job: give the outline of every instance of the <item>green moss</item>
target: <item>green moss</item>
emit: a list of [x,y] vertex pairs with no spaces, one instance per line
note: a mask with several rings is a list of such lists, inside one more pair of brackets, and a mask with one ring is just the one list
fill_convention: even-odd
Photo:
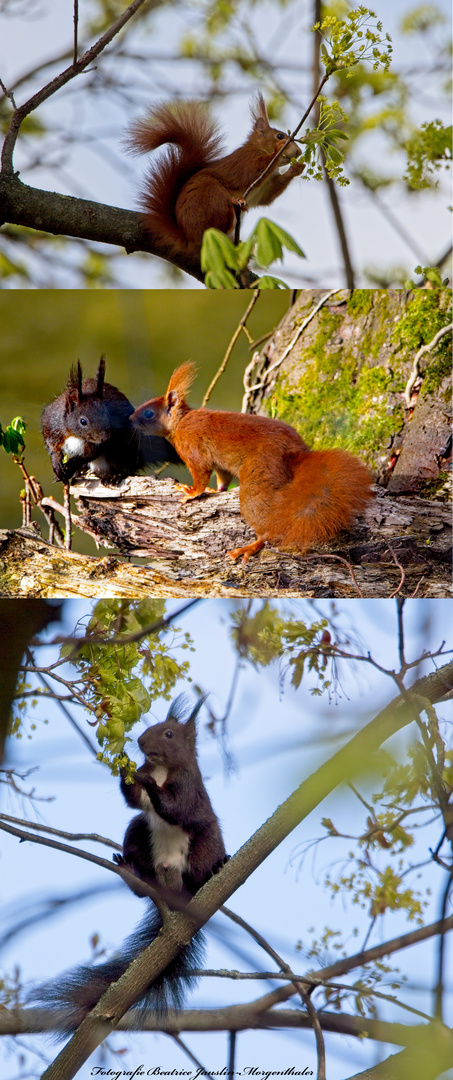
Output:
[[[451,342],[447,335],[439,342],[436,353],[433,353],[421,389],[421,393],[426,394],[432,393],[437,390],[443,379],[451,374]],[[451,396],[451,385],[449,384],[446,391],[446,400],[450,400]],[[444,340],[444,348],[441,350],[442,340]]]
[[[392,340],[404,351],[412,353],[431,341],[439,329],[446,325],[451,317],[452,299],[452,291],[448,289],[431,290],[421,289],[416,291],[413,297],[409,302],[404,315],[397,324],[392,335]],[[440,352],[447,348],[449,340],[447,336],[439,342],[437,351]]]
[[393,385],[393,376],[381,365],[363,367],[357,358],[349,355],[346,348],[332,348],[326,353],[325,344],[333,329],[332,320],[326,317],[314,344],[303,356],[304,372],[298,384],[290,386],[288,380],[283,380],[277,385],[270,403],[270,413],[295,427],[310,446],[317,448],[339,446],[371,460],[374,452],[385,444],[403,421],[403,408],[388,410],[388,394]]
[[367,315],[373,306],[373,300],[374,294],[372,289],[354,289],[351,294],[347,303],[347,312],[354,317],[358,317],[362,315]]
[[390,317],[387,290],[380,290],[378,293],[371,290],[362,290],[372,296],[370,308],[374,308],[374,318],[367,331],[365,328],[361,340],[361,346],[363,353],[367,358],[378,359],[384,344],[388,339],[389,333],[389,321]]
[[443,502],[449,502],[451,497],[451,483],[450,485],[451,476],[449,470],[443,470],[435,480],[428,481],[424,481],[417,492],[418,495],[427,499],[432,500],[436,499]]

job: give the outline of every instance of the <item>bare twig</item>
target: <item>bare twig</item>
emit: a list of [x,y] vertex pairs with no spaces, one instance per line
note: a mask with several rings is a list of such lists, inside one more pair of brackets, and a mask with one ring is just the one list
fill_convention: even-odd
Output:
[[[14,111],[4,142],[2,154],[2,172],[11,176],[14,172],[13,161],[14,148],[22,122],[28,115],[76,76],[88,67],[143,5],[147,0],[134,0],[129,6],[99,39],[84,53],[82,57],[58,75]],[[159,0],[154,0],[153,6],[159,6]]]
[[112,848],[116,851],[122,851],[122,845],[115,842],[97,833],[73,833],[59,830],[46,825],[14,817],[0,812],[0,820],[14,824],[23,826],[75,841],[80,840],[87,840],[102,843]]
[[202,403],[203,409],[207,404],[212,392],[217,382],[225,370],[229,359],[235,344],[245,326],[249,316],[255,305],[260,295],[259,291],[255,291],[249,304],[237,327],[229,344],[224,357],[204,396]]
[[74,0],[74,6],[73,21],[74,25],[73,48],[73,63],[74,67],[77,63],[78,53],[78,27],[79,9],[78,0]]
[[263,936],[244,920],[223,905],[220,910],[236,923],[246,930],[268,955],[272,957],[278,965],[282,973],[290,979],[294,986],[307,1010],[315,1035],[318,1059],[318,1065],[317,1080],[325,1080],[326,1076],[325,1049],[323,1034],[317,1012],[302,981],[298,980],[289,966]]
[[64,485],[64,506],[65,528],[65,550],[71,550],[72,540],[71,532],[72,533],[71,511],[70,498],[70,486],[67,481]]
[[399,592],[404,582],[405,578],[405,572],[403,567],[396,557],[396,555],[388,541],[385,541],[387,547],[390,553],[395,564],[400,571],[401,575],[399,583],[396,589],[391,594],[390,592],[389,598],[395,598]]

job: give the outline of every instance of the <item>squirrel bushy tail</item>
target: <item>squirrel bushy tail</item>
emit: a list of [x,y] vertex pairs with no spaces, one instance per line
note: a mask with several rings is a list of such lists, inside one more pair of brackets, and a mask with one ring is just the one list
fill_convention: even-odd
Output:
[[292,549],[304,553],[318,544],[330,540],[345,529],[349,529],[357,515],[364,511],[370,499],[371,476],[369,470],[358,458],[341,449],[318,450],[302,450],[288,456],[287,462],[289,477],[286,483],[276,485],[274,470],[266,488],[266,468],[261,472],[259,486],[257,482],[255,461],[247,477],[248,469],[242,470],[241,481],[241,505],[244,516],[254,527],[262,540],[267,540],[278,547]]
[[208,166],[222,154],[222,143],[217,124],[210,116],[201,102],[189,101],[158,105],[148,118],[137,121],[131,126],[126,142],[128,149],[136,153],[147,153],[168,143],[158,163],[153,163],[148,172],[145,189],[141,196],[141,203],[146,215],[147,230],[151,236],[156,254],[171,260],[183,260],[189,273],[195,273],[199,277],[199,252],[193,257],[193,243],[186,241],[180,226],[176,221],[175,210],[179,194],[186,183],[192,176]]
[[[95,966],[79,965],[55,981],[44,984],[33,993],[33,1003],[54,1009],[65,1009],[63,1035],[77,1028],[87,1014],[99,1000],[111,983],[117,981],[136,957],[157,937],[162,925],[160,914],[153,905],[138,927],[124,942],[118,954],[104,963]],[[187,992],[195,981],[195,976],[191,977],[188,971],[203,964],[205,944],[203,933],[199,930],[192,940],[151,983],[134,1007],[137,1011],[137,1026],[141,1021],[142,1012],[150,1008],[161,1016],[165,1016],[169,1008],[181,1008]]]

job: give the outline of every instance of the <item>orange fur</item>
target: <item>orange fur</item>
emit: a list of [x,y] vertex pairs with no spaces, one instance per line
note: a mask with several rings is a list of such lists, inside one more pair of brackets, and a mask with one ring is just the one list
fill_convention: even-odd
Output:
[[131,416],[131,422],[149,434],[164,435],[174,447],[192,474],[193,487],[184,486],[185,500],[199,496],[206,491],[212,471],[217,472],[218,490],[225,490],[234,475],[239,479],[241,514],[257,533],[257,542],[229,554],[235,558],[242,554],[245,560],[268,541],[276,547],[304,552],[315,545],[331,539],[343,530],[349,528],[357,515],[364,510],[370,497],[371,474],[358,458],[340,449],[311,451],[295,430],[284,422],[266,417],[205,409],[191,410],[184,397],[194,375],[193,365],[185,364],[173,373],[166,395],[141,405]]
[[[144,224],[153,242],[153,251],[201,279],[200,252],[204,230],[214,227],[230,235],[235,225],[234,206],[252,182],[258,178],[282,145],[287,135],[270,126],[263,97],[258,94],[252,107],[253,126],[245,143],[231,154],[221,156],[222,146],[217,126],[207,113],[204,105],[198,102],[180,102],[157,105],[147,119],[136,121],[131,127],[126,140],[129,150],[140,153],[152,151],[163,145],[167,147],[159,161],[152,162],[140,200],[145,211]],[[303,169],[303,164],[290,165],[284,174],[279,173],[280,166],[287,164],[301,152],[293,141],[287,147],[265,179],[250,194],[247,206],[269,205]]]

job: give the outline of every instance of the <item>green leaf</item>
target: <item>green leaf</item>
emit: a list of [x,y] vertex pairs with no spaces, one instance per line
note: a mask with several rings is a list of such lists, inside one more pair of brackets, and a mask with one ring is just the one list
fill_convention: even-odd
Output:
[[265,218],[261,218],[258,222],[254,229],[255,243],[254,253],[259,264],[263,266],[267,266],[276,259],[281,259],[283,254],[283,247],[294,252],[304,259],[305,255],[295,240],[284,230],[273,222]]
[[204,233],[201,251],[201,267],[204,273],[211,271],[221,274],[224,270],[225,265],[230,268],[235,270],[239,269],[237,249],[229,238],[224,233],[217,229],[211,228]]
[[6,453],[11,453],[18,456],[25,447],[25,442],[23,436],[26,429],[26,422],[20,417],[15,417],[7,428],[3,430],[0,424],[0,445],[2,445]]

